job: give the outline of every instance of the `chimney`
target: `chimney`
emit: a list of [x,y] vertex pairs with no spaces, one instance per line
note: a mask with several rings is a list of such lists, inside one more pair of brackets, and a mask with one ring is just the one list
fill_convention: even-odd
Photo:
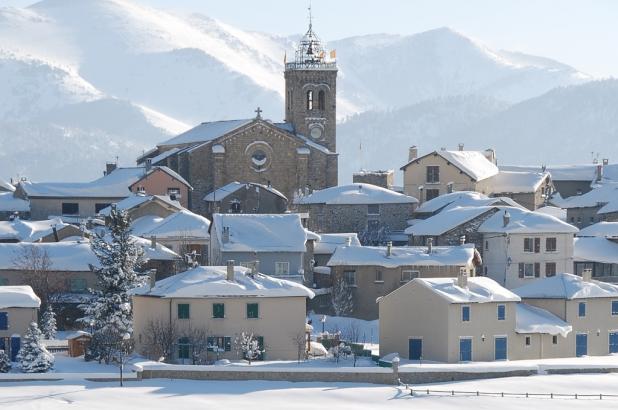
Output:
[[602,180],[603,174],[603,165],[597,165],[596,168],[596,182],[600,182]]
[[226,267],[226,279],[229,281],[233,281],[235,280],[235,276],[234,272],[235,272],[234,264],[234,260],[227,260]]
[[156,276],[157,270],[155,269],[150,269],[148,274],[149,276],[149,285],[150,289],[153,289],[155,287],[156,283]]
[[582,280],[586,282],[590,282],[592,279],[592,270],[591,268],[587,268],[583,270],[582,276]]
[[230,239],[229,227],[225,226],[224,225],[222,232],[222,239],[223,243],[229,243]]
[[145,161],[145,172],[149,172],[151,170],[152,166],[152,160],[151,158],[147,158]]
[[467,288],[468,286],[468,274],[466,268],[462,267],[459,272],[457,279],[457,286],[461,287],[462,288]]
[[156,236],[154,235],[152,235],[150,239],[151,239],[151,246],[149,246],[153,249],[156,249],[157,241]]
[[346,244],[347,246],[351,246],[352,242],[352,239],[349,235],[346,239]]
[[390,257],[392,254],[392,241],[387,241],[386,248],[386,257]]
[[433,243],[433,238],[427,238],[427,253],[430,254],[432,253]]
[[507,227],[510,221],[510,215],[508,211],[506,210],[505,209],[503,216],[503,227]]
[[117,163],[113,163],[110,162],[106,163],[106,169],[104,173],[105,175],[109,175],[112,172],[117,168]]
[[484,155],[487,160],[491,162],[495,165],[497,165],[495,150],[491,148],[489,148],[484,151]]
[[609,164],[609,160],[608,158],[604,158],[602,161],[603,166],[607,166]]
[[418,158],[418,150],[417,146],[413,145],[414,146],[409,147],[409,161],[411,161],[417,158]]
[[467,236],[463,235],[459,237],[459,245],[461,246],[465,245],[466,241],[466,237]]
[[[57,228],[54,224],[54,226],[52,226],[52,229],[55,242],[59,242],[59,238]],[[82,237],[83,235],[83,229],[82,231]]]
[[459,143],[458,145],[458,149],[459,151],[463,151],[464,149],[464,145],[463,143]]

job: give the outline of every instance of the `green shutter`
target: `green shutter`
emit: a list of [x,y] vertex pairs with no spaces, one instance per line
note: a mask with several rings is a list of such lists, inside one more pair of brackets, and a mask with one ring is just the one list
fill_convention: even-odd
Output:
[[190,317],[190,305],[188,304],[179,304],[177,305],[178,315],[178,319],[189,319]]
[[224,337],[224,348],[226,352],[232,351],[231,350],[231,337]]
[[224,318],[225,316],[225,305],[222,303],[214,303],[213,306],[213,318]]
[[258,304],[256,303],[247,303],[247,318],[258,318],[259,316],[259,311]]

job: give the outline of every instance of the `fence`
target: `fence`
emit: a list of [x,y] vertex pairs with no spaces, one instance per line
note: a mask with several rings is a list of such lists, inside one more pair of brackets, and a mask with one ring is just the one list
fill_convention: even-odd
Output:
[[495,397],[499,397],[504,398],[508,397],[517,398],[533,398],[556,399],[582,399],[593,400],[618,399],[618,394],[589,394],[567,393],[531,393],[527,392],[523,393],[505,392],[462,391],[452,390],[414,389],[405,385],[405,389],[410,391],[411,396],[415,396],[423,395],[427,396],[431,395],[446,396],[460,396]]

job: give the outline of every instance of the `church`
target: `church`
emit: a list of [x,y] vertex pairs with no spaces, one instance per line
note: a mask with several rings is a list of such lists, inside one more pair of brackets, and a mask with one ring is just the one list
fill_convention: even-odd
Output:
[[[336,90],[337,68],[334,53],[327,53],[314,31],[310,20],[308,30],[299,43],[292,62],[285,61],[285,122],[275,122],[262,118],[261,108],[257,107],[254,118],[206,122],[160,144],[137,159],[138,164],[167,166],[177,172],[193,186],[188,203],[191,210],[201,214],[207,214],[206,196],[233,182],[260,184],[274,189],[284,194],[290,202],[300,193],[336,186],[338,175],[338,155],[336,151]],[[253,212],[240,204],[238,212]]]

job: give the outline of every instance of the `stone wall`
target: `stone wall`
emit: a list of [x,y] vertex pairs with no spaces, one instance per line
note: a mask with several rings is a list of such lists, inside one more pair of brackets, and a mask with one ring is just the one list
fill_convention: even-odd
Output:
[[382,187],[387,189],[391,189],[394,184],[394,170],[389,170],[387,171],[363,171],[353,174],[353,183],[363,183],[370,184]]

